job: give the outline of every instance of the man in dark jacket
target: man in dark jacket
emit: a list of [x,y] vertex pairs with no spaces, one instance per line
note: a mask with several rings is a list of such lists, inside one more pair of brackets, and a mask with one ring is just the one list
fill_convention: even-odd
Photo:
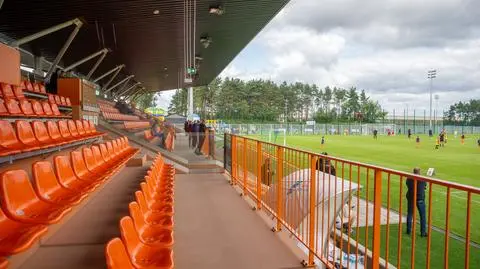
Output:
[[[336,175],[336,171],[335,167],[331,164],[330,160],[325,158],[325,161],[324,158],[320,157],[317,161],[316,166],[316,170],[335,176]],[[327,152],[323,152],[320,154],[327,156],[328,154]]]
[[[410,178],[407,178],[406,183],[408,190],[406,196],[408,205],[407,222],[407,234],[411,233],[412,222],[413,216],[414,206],[414,198],[416,201],[416,206],[418,210],[420,217],[420,231],[421,237],[427,237],[426,228],[426,221],[425,200],[425,196],[426,182],[422,180]],[[413,173],[419,176],[420,172],[420,168],[414,168]],[[416,186],[416,195],[415,192],[415,184]]]
[[200,125],[199,123],[199,128],[198,135],[199,139],[196,152],[199,153],[201,152],[201,150],[204,140],[205,142],[206,129],[206,125],[204,120],[201,120]]

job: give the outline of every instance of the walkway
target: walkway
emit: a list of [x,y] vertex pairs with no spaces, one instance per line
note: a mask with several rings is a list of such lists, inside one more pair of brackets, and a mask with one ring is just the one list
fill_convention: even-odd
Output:
[[196,268],[219,268],[240,269],[253,268],[257,269],[268,268],[276,269],[301,268],[300,261],[291,251],[266,224],[262,218],[250,207],[228,183],[223,174],[198,174],[196,175],[177,175],[176,179],[175,216],[175,263],[177,269]]
[[[257,268],[275,269],[300,268],[299,259],[293,253],[279,238],[277,234],[271,232],[263,219],[259,217],[227,182],[222,174],[177,174],[175,196],[175,240],[174,253],[176,269],[207,268],[230,268],[234,269]],[[119,236],[119,221],[121,217],[128,215],[128,203],[134,200],[134,195],[148,167],[126,167],[95,194],[91,196],[90,200],[69,219],[51,237],[42,239],[41,247],[18,268],[25,269],[79,269],[106,268],[104,249],[107,242],[114,237]]]

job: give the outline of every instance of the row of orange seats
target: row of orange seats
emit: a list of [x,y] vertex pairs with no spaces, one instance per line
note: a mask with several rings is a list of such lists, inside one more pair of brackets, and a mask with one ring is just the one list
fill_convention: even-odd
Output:
[[120,221],[121,238],[114,238],[106,245],[106,256],[108,269],[125,269],[156,268],[169,269],[174,267],[172,246],[174,242],[173,236],[174,192],[174,182],[175,170],[173,166],[165,164],[162,156],[158,155],[154,161],[150,169],[145,177],[145,181],[140,184],[141,191],[135,191],[136,201],[129,204],[129,208],[130,216],[123,217]]
[[136,154],[139,150],[129,146],[127,137],[122,137],[102,144],[85,147],[80,151],[72,151],[69,156],[56,156],[53,160],[53,167],[50,161],[37,161],[32,164],[32,181],[24,170],[9,170],[0,174],[0,200],[1,204],[0,217],[0,257],[6,257],[24,251],[33,245],[47,230],[48,225],[59,222],[73,207],[85,199],[91,193],[120,170],[130,158]]
[[23,81],[22,81],[20,86],[23,90],[32,92],[41,93],[46,93],[46,91],[45,87],[42,83],[34,82],[33,83],[25,80]]
[[102,112],[102,116],[107,120],[126,121],[138,121],[140,118],[137,116],[122,114],[120,113],[116,113]]
[[41,102],[34,100],[22,99],[18,100],[14,99],[8,99],[4,100],[0,98],[0,116],[11,117],[30,117],[53,118],[71,118],[71,116],[62,115],[57,105],[53,103],[53,104],[46,101]]
[[[15,86],[3,83],[0,83],[0,97],[1,97],[6,100],[9,99],[14,99],[21,100],[26,99],[26,98],[21,87],[17,86]],[[71,102],[69,98],[67,97],[57,95],[53,94],[47,94],[48,100],[49,103],[58,105],[67,106],[71,106]]]
[[136,122],[125,122],[123,123],[124,127],[124,129],[132,129],[149,128],[150,126],[150,122],[146,121],[140,121]]
[[120,113],[120,111],[116,108],[114,108],[114,107],[110,105],[106,105],[103,103],[98,103],[99,107],[102,112],[116,113]]
[[61,120],[57,122],[53,121],[36,121],[30,122],[18,120],[13,124],[4,120],[0,120],[0,156],[6,156],[19,153],[30,152],[41,149],[50,148],[88,139],[99,137],[105,134],[96,131],[93,122],[84,120],[83,121],[77,120],[76,121],[70,120]]

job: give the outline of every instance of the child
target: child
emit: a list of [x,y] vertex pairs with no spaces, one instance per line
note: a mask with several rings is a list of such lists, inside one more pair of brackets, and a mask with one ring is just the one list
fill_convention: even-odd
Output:
[[464,145],[465,140],[465,136],[462,132],[461,139],[461,144]]
[[321,148],[323,148],[325,143],[325,139],[324,136],[322,136],[321,141]]
[[417,136],[416,141],[416,147],[418,148],[420,145],[420,138],[421,137]]
[[438,136],[436,139],[435,149],[439,149],[440,144],[440,140]]

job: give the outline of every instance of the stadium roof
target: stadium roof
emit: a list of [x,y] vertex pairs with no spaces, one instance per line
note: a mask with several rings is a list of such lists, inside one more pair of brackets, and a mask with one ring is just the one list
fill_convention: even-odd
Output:
[[[134,81],[142,83],[149,91],[173,89],[183,85],[183,79],[179,74],[179,70],[184,70],[184,30],[185,0],[110,0],[106,1],[76,0],[61,1],[55,0],[32,1],[28,0],[6,0],[0,10],[0,32],[8,38],[18,39],[75,18],[81,18],[86,24],[82,27],[62,60],[62,65],[67,66],[105,47],[112,50],[101,64],[93,76],[96,77],[120,64],[126,65],[118,77],[117,82],[130,75],[135,75]],[[196,30],[195,39],[196,52],[202,59],[195,86],[207,84],[219,74],[228,64],[283,7],[289,0],[227,0],[221,1],[189,0],[196,3]],[[73,26],[20,46],[21,48],[52,61],[73,30]],[[94,60],[76,68],[75,71],[87,74],[95,62]],[[210,14],[210,7],[221,5],[225,12],[221,15]],[[208,49],[201,46],[200,39],[204,36],[210,37],[212,42]]]

